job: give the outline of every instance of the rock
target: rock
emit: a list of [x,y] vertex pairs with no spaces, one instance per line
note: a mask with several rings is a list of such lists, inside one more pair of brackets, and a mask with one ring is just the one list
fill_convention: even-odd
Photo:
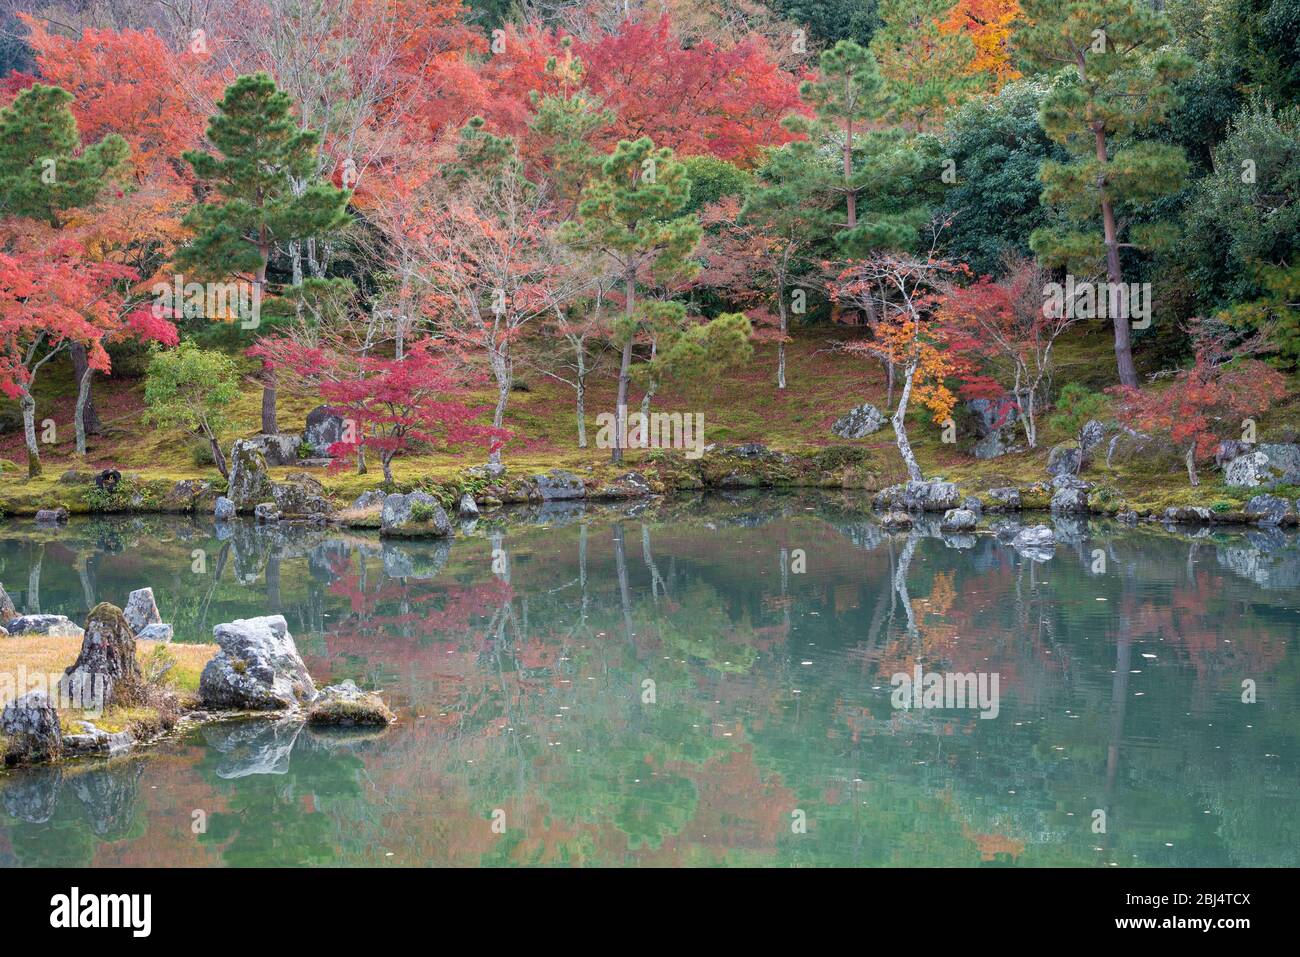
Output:
[[1051,498],[1050,509],[1053,514],[1070,515],[1086,514],[1088,512],[1087,487],[1084,483],[1075,482],[1064,484],[1058,488]]
[[214,510],[214,516],[217,521],[226,521],[235,517],[237,511],[234,502],[229,498],[225,496],[221,496],[217,498]]
[[834,435],[847,439],[861,439],[882,429],[887,421],[886,416],[871,403],[863,403],[837,419],[830,429]]
[[1117,520],[1126,525],[1136,525],[1139,516],[1135,510],[1127,510],[1120,513],[1116,516]]
[[1011,519],[1006,519],[996,522],[991,526],[992,530],[999,541],[1009,543],[1013,542],[1016,536],[1024,527],[1019,521]]
[[635,471],[630,471],[614,478],[610,483],[603,486],[595,493],[597,497],[613,499],[623,499],[641,497],[650,495],[652,491],[649,481],[642,473]]
[[0,583],[0,629],[6,629],[8,623],[19,616],[16,607],[10,597],[5,590],[2,583]]
[[778,455],[761,443],[745,443],[726,450],[723,454],[730,457],[745,459],[763,459]]
[[174,633],[172,624],[154,623],[147,626],[137,633],[136,637],[138,641],[151,641],[167,643],[173,639]]
[[1227,486],[1251,488],[1256,487],[1264,483],[1267,457],[1260,453],[1249,452],[1231,460],[1223,467],[1224,481]]
[[1255,520],[1261,525],[1274,526],[1289,522],[1294,519],[1291,502],[1280,497],[1267,494],[1254,495],[1245,505],[1244,511],[1247,516]]
[[69,513],[67,509],[61,506],[53,509],[41,509],[36,512],[35,517],[36,523],[40,525],[58,525],[67,524],[69,517]]
[[39,635],[53,637],[81,637],[84,631],[66,616],[58,615],[35,614],[20,616],[8,622],[7,628],[11,636],[28,635]]
[[543,501],[550,501],[583,498],[586,494],[586,489],[581,479],[571,472],[555,469],[548,473],[535,475],[534,479]]
[[222,649],[208,663],[201,674],[199,692],[204,708],[269,710],[293,708],[311,701],[315,696],[316,690],[283,616],[275,615],[234,621],[214,626],[214,638]]
[[245,441],[260,451],[268,465],[275,466],[297,465],[298,460],[298,449],[302,442],[302,435],[298,433],[285,433],[267,434],[263,433]]
[[157,607],[152,589],[147,587],[130,592],[127,603],[123,611],[123,615],[134,634],[138,635],[146,626],[162,622],[161,615]]
[[1052,448],[1049,454],[1046,468],[1049,475],[1054,476],[1065,475],[1074,476],[1078,475],[1082,467],[1083,453],[1076,447],[1061,444]]
[[234,780],[257,775],[283,775],[288,773],[292,751],[305,723],[299,715],[292,715],[273,721],[227,722],[205,726],[201,733],[211,748],[223,756],[215,770],[216,777],[226,780]]
[[311,410],[306,417],[306,427],[302,437],[304,443],[310,447],[315,455],[328,456],[330,446],[342,440],[347,421],[341,416],[331,411],[329,406],[322,405]]
[[57,712],[45,691],[33,691],[6,705],[0,715],[0,732],[7,740],[7,749],[3,759],[6,764],[25,763],[57,758],[63,751],[62,735]]
[[277,510],[285,517],[317,517],[330,515],[332,507],[323,494],[323,487],[314,479],[301,473],[291,473],[288,481],[273,483],[272,490],[272,499]]
[[136,641],[135,634],[120,608],[104,601],[92,609],[87,618],[80,652],[76,661],[66,671],[60,682],[60,694],[76,701],[93,701],[106,707],[116,701],[129,700],[138,690],[142,678],[136,658]]
[[881,490],[873,500],[873,506],[878,509],[898,509],[911,512],[918,511],[945,511],[958,507],[962,497],[956,485],[942,480],[916,482],[912,481]]
[[1040,524],[1022,528],[1018,530],[1012,539],[1013,546],[1017,548],[1031,548],[1054,547],[1055,543],[1055,536],[1053,531],[1049,526]]
[[1014,487],[1002,487],[989,490],[987,494],[994,504],[990,505],[990,509],[1007,510],[1020,510],[1022,501],[1020,489]]
[[189,512],[194,511],[201,501],[212,494],[212,488],[211,483],[201,480],[180,480],[174,484],[164,497],[160,505],[161,510],[167,512]]
[[1110,467],[1114,464],[1136,466],[1147,472],[1166,472],[1184,468],[1185,449],[1179,449],[1167,438],[1148,435],[1122,426],[1120,431],[1113,437],[1107,446],[1106,466]]
[[227,495],[238,511],[249,511],[257,504],[272,499],[273,484],[267,473],[267,460],[254,440],[238,440],[232,445]]
[[1092,451],[1103,443],[1105,432],[1105,426],[1099,421],[1094,419],[1085,423],[1081,430],[1080,435],[1081,442],[1080,449],[1084,459],[1090,457]]
[[881,526],[888,530],[898,530],[911,529],[914,523],[913,518],[907,512],[899,511],[890,511],[881,516],[880,521]]
[[382,508],[385,499],[387,495],[383,490],[377,489],[373,489],[365,492],[360,495],[350,507],[354,510],[367,510],[371,508],[378,507]]
[[272,524],[278,522],[281,517],[281,513],[274,502],[264,502],[256,505],[254,511],[256,521],[260,524]]
[[955,508],[946,511],[940,525],[942,531],[956,533],[969,532],[975,529],[977,524],[977,516],[971,511],[964,508]]
[[1173,506],[1166,508],[1163,519],[1166,523],[1210,523],[1213,519],[1213,513],[1209,508],[1196,506]]
[[1020,446],[1016,445],[1014,441],[1015,432],[1011,429],[993,431],[978,440],[972,448],[972,453],[977,459],[988,460],[1020,450]]
[[385,726],[396,719],[377,693],[361,691],[350,679],[328,687],[319,692],[307,713],[307,722],[312,725],[345,727],[352,726]]
[[418,536],[422,535],[445,536],[451,533],[451,522],[439,502],[428,493],[418,491],[407,494],[393,493],[385,498],[382,509],[381,524],[381,535],[406,536]]
[[1228,463],[1237,458],[1253,451],[1253,447],[1248,443],[1238,440],[1223,440],[1216,446],[1214,460],[1216,467],[1222,470]]
[[458,505],[458,513],[461,517],[468,518],[479,516],[480,512],[478,507],[473,497],[470,493],[464,492],[460,498]]
[[1254,451],[1241,455],[1227,463],[1224,469],[1224,483],[1233,487],[1251,487],[1282,484],[1291,485],[1300,484],[1300,444],[1267,443],[1256,446]]
[[82,732],[63,736],[63,744],[66,752],[76,755],[102,754],[115,755],[127,752],[136,744],[135,739],[129,731],[113,733],[106,732],[89,722],[79,722]]
[[961,508],[973,513],[977,519],[982,517],[984,509],[981,501],[976,496],[966,496],[961,503]]
[[986,399],[981,398],[969,400],[965,403],[967,408],[975,418],[976,430],[979,435],[984,436],[1009,428],[1017,422],[1018,411],[1014,403],[1010,401]]

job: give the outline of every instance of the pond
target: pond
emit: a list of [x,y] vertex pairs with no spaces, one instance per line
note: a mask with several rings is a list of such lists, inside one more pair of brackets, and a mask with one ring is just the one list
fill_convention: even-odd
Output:
[[[1022,554],[990,532],[946,538],[924,522],[910,533],[885,533],[856,496],[751,493],[593,511],[552,505],[463,529],[455,543],[380,540],[375,534],[158,517],[89,521],[39,533],[28,519],[0,523],[0,578],[20,609],[83,616],[89,607],[149,584],[179,641],[210,640],[214,623],[282,612],[318,685],[347,678],[381,690],[401,719],[384,733],[322,733],[285,720],[207,725],[126,758],[21,771],[0,777],[0,865],[398,865],[1296,866],[1300,857],[1300,546],[1291,532],[1201,530],[1059,522],[1052,557]],[[975,674],[995,699],[899,708],[894,675],[911,675]]]

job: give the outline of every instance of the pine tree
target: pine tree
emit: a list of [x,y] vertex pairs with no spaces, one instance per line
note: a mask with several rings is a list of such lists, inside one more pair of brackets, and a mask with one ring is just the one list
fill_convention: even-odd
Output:
[[[1176,102],[1173,81],[1191,71],[1187,56],[1167,47],[1171,35],[1165,18],[1141,0],[1023,0],[1024,21],[1014,39],[1020,52],[1041,69],[1064,69],[1043,102],[1039,120],[1045,132],[1075,157],[1067,163],[1045,160],[1040,169],[1043,203],[1058,206],[1081,227],[1077,229],[1038,229],[1031,235],[1030,246],[1044,263],[1083,272],[1104,258],[1109,283],[1123,283],[1120,248],[1152,248],[1160,239],[1159,229],[1125,228],[1133,212],[1180,187],[1188,166],[1181,147],[1133,137],[1162,122]],[[1120,383],[1131,388],[1137,385],[1128,319],[1113,316],[1115,349]]]
[[[277,246],[337,231],[346,225],[349,193],[324,182],[314,182],[296,196],[292,181],[309,181],[314,174],[319,133],[299,129],[291,111],[291,99],[264,73],[239,77],[227,89],[207,129],[207,137],[219,154],[193,150],[183,155],[205,187],[218,193],[216,200],[196,206],[183,221],[195,234],[194,240],[178,252],[175,261],[180,268],[215,278],[249,275],[263,292],[270,258]],[[268,378],[263,392],[262,432],[277,432],[274,381]]]
[[626,433],[626,407],[634,345],[638,335],[653,318],[654,311],[638,308],[638,280],[652,278],[663,280],[688,277],[699,269],[690,259],[703,233],[696,217],[676,215],[689,197],[690,183],[683,166],[669,148],[656,148],[648,137],[620,141],[601,166],[600,174],[585,188],[576,220],[566,225],[562,237],[575,248],[601,253],[615,260],[622,274],[625,300],[623,318],[613,325],[614,342],[621,350],[617,400],[617,432],[611,458],[616,465],[623,462],[622,436]]
[[953,0],[882,0],[879,10],[883,23],[872,39],[870,48],[880,64],[891,115],[901,122],[910,122],[918,133],[930,122],[940,120],[948,109],[955,105],[977,86],[978,80],[969,73],[976,56],[975,44],[964,31],[949,31],[943,27]]

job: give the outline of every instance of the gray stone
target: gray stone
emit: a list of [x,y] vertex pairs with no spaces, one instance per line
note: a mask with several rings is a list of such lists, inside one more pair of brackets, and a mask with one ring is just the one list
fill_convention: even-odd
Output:
[[1087,486],[1081,483],[1067,483],[1058,488],[1051,498],[1050,509],[1053,514],[1084,514],[1088,513],[1087,492]]
[[254,511],[256,521],[260,524],[271,524],[279,521],[281,517],[281,513],[274,502],[264,502],[256,505]]
[[1238,440],[1223,440],[1216,446],[1215,455],[1215,466],[1221,470],[1231,461],[1241,456],[1253,451],[1253,447],[1248,443]]
[[88,615],[79,656],[60,681],[60,693],[76,701],[87,701],[102,695],[96,702],[108,706],[125,695],[129,697],[138,687],[142,678],[136,658],[136,635],[118,606],[105,602],[94,607]]
[[339,684],[326,687],[318,693],[307,714],[308,724],[340,727],[361,726],[385,726],[396,719],[377,693],[360,690],[352,680],[345,680]]
[[1164,521],[1170,523],[1210,523],[1213,519],[1213,513],[1209,508],[1196,506],[1172,506],[1167,508],[1164,514]]
[[310,411],[306,418],[306,426],[303,436],[303,440],[317,456],[328,456],[330,447],[334,444],[342,440],[346,424],[344,417],[330,410],[329,406],[318,406]]
[[977,524],[977,516],[971,511],[964,508],[948,509],[944,514],[941,524],[941,530],[945,532],[959,533],[973,531]]
[[123,615],[133,632],[137,635],[148,625],[160,623],[162,619],[151,588],[147,587],[131,591],[127,603],[123,611]]
[[973,513],[978,520],[983,514],[983,506],[980,500],[974,496],[968,496],[962,500],[961,508]]
[[1227,463],[1224,469],[1224,483],[1233,487],[1256,487],[1262,485],[1270,486],[1279,484],[1292,485],[1300,484],[1300,445],[1285,443],[1267,443],[1256,446],[1254,451],[1241,455]]
[[642,473],[635,471],[630,471],[615,478],[608,484],[601,487],[595,494],[599,498],[619,499],[636,498],[650,495],[652,491],[649,482]]
[[1267,494],[1261,494],[1253,496],[1245,505],[1244,511],[1247,516],[1256,520],[1260,525],[1271,526],[1279,525],[1294,518],[1291,502],[1283,498]]
[[361,494],[354,502],[351,507],[354,510],[365,510],[376,507],[382,507],[387,494],[383,490],[377,489],[372,489]]
[[199,691],[204,707],[219,709],[273,710],[295,708],[315,698],[316,690],[283,616],[275,615],[234,621],[214,626],[214,637],[221,649],[205,667],[201,675]]
[[468,518],[477,517],[480,513],[479,509],[473,497],[470,493],[464,492],[460,498],[458,505],[458,514],[462,517]]
[[994,523],[991,527],[998,540],[1004,542],[1011,543],[1024,527],[1018,520],[1010,519],[1004,519]]
[[1049,454],[1046,468],[1049,475],[1054,476],[1065,475],[1076,476],[1080,471],[1082,466],[1083,454],[1077,447],[1061,444],[1052,448]]
[[1052,528],[1046,525],[1037,525],[1020,528],[1012,539],[1013,546],[1017,548],[1034,548],[1051,547],[1055,545],[1055,536]]
[[5,629],[8,623],[19,616],[15,605],[10,597],[5,590],[2,583],[0,583],[0,629]]
[[281,466],[296,465],[298,461],[298,449],[302,441],[302,433],[278,433],[274,434],[260,434],[246,441],[261,452],[267,464],[273,466]]
[[214,510],[214,516],[217,521],[226,521],[235,517],[237,511],[234,502],[229,498],[225,496],[221,496],[217,498]]
[[913,518],[909,513],[901,511],[890,511],[881,516],[880,523],[882,527],[888,530],[901,530],[913,528]]
[[945,511],[958,507],[962,497],[960,491],[954,483],[937,480],[916,482],[912,481],[881,490],[873,500],[873,506],[878,509],[899,509],[911,512],[918,511]]
[[1105,426],[1099,421],[1094,419],[1085,423],[1080,432],[1081,443],[1080,447],[1082,454],[1085,459],[1089,457],[1094,449],[1102,444],[1105,434]]
[[882,429],[887,421],[886,416],[871,403],[863,403],[837,419],[831,429],[833,434],[846,439],[861,439]]
[[20,616],[10,620],[7,625],[10,636],[29,635],[38,635],[52,637],[81,637],[84,631],[66,616],[60,615],[36,614]]
[[1001,488],[990,489],[987,494],[994,504],[990,505],[990,509],[998,508],[1004,510],[1020,510],[1022,501],[1020,489],[1013,487],[999,487]]
[[251,440],[238,440],[232,445],[227,496],[239,511],[249,511],[257,504],[271,499],[273,484],[267,473],[267,461],[257,444]]
[[89,755],[98,754],[115,755],[127,752],[136,744],[135,739],[129,731],[110,733],[99,728],[90,722],[81,721],[81,733],[63,735],[63,745],[66,752],[75,755]]
[[333,507],[322,494],[323,490],[318,482],[306,477],[300,477],[295,481],[277,482],[272,485],[272,500],[282,516],[293,517],[317,517],[330,515]]
[[1014,441],[1015,431],[1011,429],[1003,429],[991,432],[979,439],[972,449],[972,453],[977,459],[989,460],[1021,449]]
[[6,705],[0,715],[0,731],[8,740],[8,748],[4,757],[5,763],[19,763],[57,758],[63,751],[62,735],[58,716],[53,703],[45,691],[33,691]]
[[140,641],[146,640],[167,643],[173,639],[174,634],[173,625],[165,623],[153,623],[140,630],[135,637]]
[[586,491],[582,479],[571,472],[555,469],[548,473],[535,475],[534,479],[542,499],[548,501],[576,499],[585,497]]
[[1014,403],[981,398],[966,401],[966,407],[975,417],[977,434],[984,436],[1011,428],[1018,420],[1018,410]]
[[57,525],[66,524],[69,518],[69,513],[67,509],[63,507],[59,507],[54,509],[41,509],[36,512],[35,517],[36,523],[42,525]]
[[392,493],[384,499],[381,518],[381,535],[406,536],[445,536],[451,534],[451,523],[440,503],[428,493],[417,491],[408,494]]

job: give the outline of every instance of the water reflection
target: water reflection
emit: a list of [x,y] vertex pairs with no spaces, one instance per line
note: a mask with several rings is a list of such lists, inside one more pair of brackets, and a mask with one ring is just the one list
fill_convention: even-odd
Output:
[[[574,502],[530,509],[521,528],[479,519],[455,543],[391,541],[318,527],[288,528],[159,519],[77,523],[53,533],[10,522],[0,527],[0,579],[22,609],[77,615],[150,584],[180,640],[206,639],[214,623],[274,611],[285,614],[314,675],[383,688],[402,720],[384,734],[321,734],[290,720],[206,726],[139,758],[28,771],[0,780],[0,863],[351,864],[848,864],[1295,865],[1299,844],[1296,633],[1300,554],[1294,534],[1275,530],[1230,532],[1055,521],[1057,546],[1045,555],[1020,553],[1001,534],[947,535],[925,519],[908,533],[888,534],[851,497],[737,494],[591,514]],[[890,706],[890,675],[914,668],[999,673],[1003,702],[995,721],[968,711],[898,711]],[[1243,703],[1243,681],[1256,685],[1257,703]],[[193,833],[193,810],[203,810],[208,829]],[[1094,831],[1095,810],[1105,810],[1106,830]]]

